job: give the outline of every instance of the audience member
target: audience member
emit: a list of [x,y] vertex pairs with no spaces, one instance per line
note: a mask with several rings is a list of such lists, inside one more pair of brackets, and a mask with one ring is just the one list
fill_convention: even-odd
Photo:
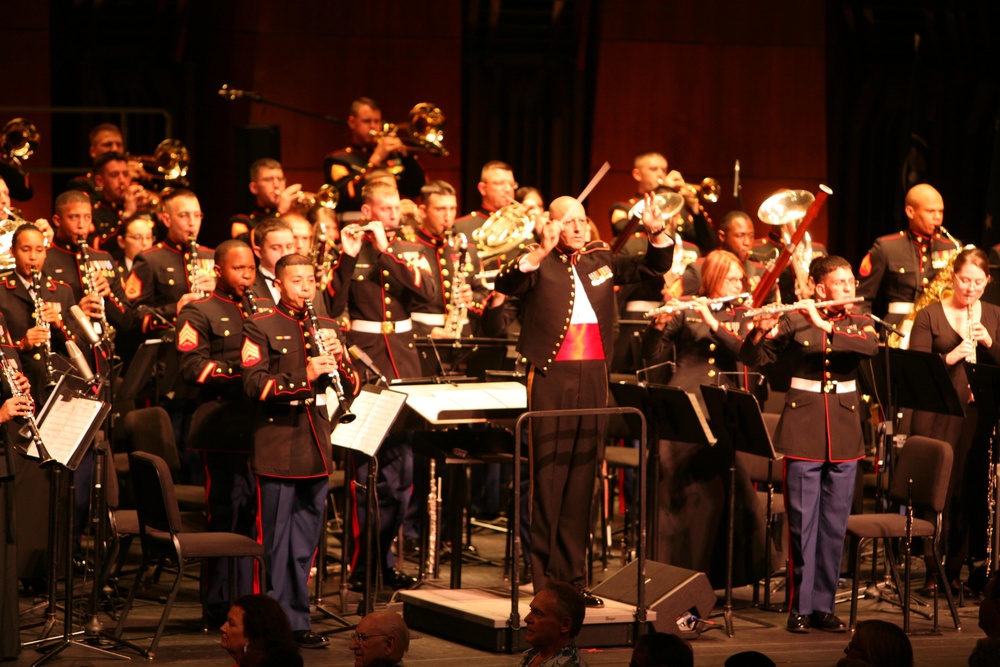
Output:
[[287,615],[276,600],[265,594],[251,594],[242,596],[235,601],[221,629],[222,635],[220,645],[233,659],[235,663],[241,663],[251,644],[258,642],[270,642],[260,646],[260,653],[269,655],[275,653],[275,647],[297,655],[298,651]]
[[355,654],[355,667],[372,667],[400,665],[409,645],[409,631],[401,615],[394,612],[382,611],[369,613],[358,623],[356,632],[351,635],[350,650]]
[[987,637],[996,638],[1000,638],[1000,588],[997,584],[998,577],[994,575],[986,585],[983,592],[984,596],[979,608],[978,625],[985,633]]
[[979,640],[969,657],[968,662],[969,667],[995,667],[1000,664],[1000,638],[988,637]]
[[744,651],[731,656],[724,662],[724,667],[776,667],[776,663],[763,653],[756,651]]
[[864,620],[857,623],[854,635],[844,652],[848,659],[866,662],[874,667],[913,667],[913,653],[909,639],[899,626],[887,621],[879,620]]
[[634,647],[629,667],[693,667],[694,661],[693,651],[689,643],[676,635],[660,632],[653,632],[639,637]]
[[571,584],[550,579],[535,596],[530,604],[530,611],[525,618],[526,628],[525,639],[532,648],[524,653],[518,667],[586,667],[586,662],[579,653],[573,640],[580,632],[585,614],[584,596]]

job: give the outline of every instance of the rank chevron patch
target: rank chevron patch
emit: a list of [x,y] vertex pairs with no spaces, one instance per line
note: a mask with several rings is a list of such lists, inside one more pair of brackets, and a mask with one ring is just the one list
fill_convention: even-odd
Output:
[[193,327],[189,321],[185,321],[184,325],[178,333],[177,342],[177,349],[183,352],[187,352],[196,349],[198,345],[198,333]]
[[259,346],[249,339],[247,337],[244,341],[241,351],[241,356],[242,364],[247,367],[252,366],[261,361],[261,354]]

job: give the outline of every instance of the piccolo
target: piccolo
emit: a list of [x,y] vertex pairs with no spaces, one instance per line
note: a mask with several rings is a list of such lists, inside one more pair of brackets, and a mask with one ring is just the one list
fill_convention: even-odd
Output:
[[[671,314],[682,311],[696,309],[700,303],[696,300],[682,301],[678,301],[674,300],[664,305],[649,311],[644,314],[644,318],[651,319],[662,314]],[[708,300],[704,303],[709,306],[727,303],[733,301],[742,301],[750,299],[752,295],[749,293],[743,293],[738,295],[720,297]]]
[[[742,314],[742,319],[750,319],[758,316],[765,315],[781,314],[803,309],[806,305],[802,300],[791,304],[771,304],[754,309],[749,309]],[[821,308],[857,303],[863,301],[864,297],[857,296],[853,297],[814,302],[813,306],[817,308]]]

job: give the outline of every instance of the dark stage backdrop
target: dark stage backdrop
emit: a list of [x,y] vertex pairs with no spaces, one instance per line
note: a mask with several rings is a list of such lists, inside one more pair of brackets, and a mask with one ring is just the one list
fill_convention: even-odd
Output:
[[[605,159],[614,167],[591,197],[588,210],[605,234],[609,205],[632,194],[631,159],[638,150],[657,149],[692,182],[711,175],[723,181],[723,199],[707,208],[715,221],[738,204],[732,195],[732,163],[741,160],[744,208],[754,213],[762,200],[779,186],[810,189],[825,181],[835,192],[813,235],[857,264],[875,237],[900,226],[904,179],[926,178],[945,194],[947,225],[963,240],[980,241],[1000,197],[996,133],[1000,69],[988,42],[999,27],[997,3],[869,2],[724,1],[576,0],[557,2],[466,0],[349,3],[341,0],[243,0],[135,2],[130,0],[8,0],[0,36],[17,47],[0,106],[34,121],[42,132],[42,149],[28,161],[38,195],[23,207],[28,216],[49,216],[53,197],[68,177],[49,169],[87,166],[86,130],[99,121],[118,121],[118,114],[53,114],[37,107],[162,107],[194,158],[190,177],[207,213],[204,239],[211,244],[224,238],[226,217],[249,206],[240,138],[254,133],[246,126],[277,126],[281,157],[291,181],[318,188],[323,155],[347,142],[347,128],[246,101],[229,102],[216,94],[223,82],[311,112],[344,117],[353,98],[366,94],[379,100],[387,120],[401,121],[415,102],[434,101],[448,116],[445,142],[452,156],[423,158],[429,177],[447,179],[458,187],[463,211],[479,205],[475,184],[483,161],[495,158],[510,161],[521,184],[539,185],[548,197],[578,192]],[[131,151],[147,154],[165,134],[165,116],[133,120],[126,129]]]

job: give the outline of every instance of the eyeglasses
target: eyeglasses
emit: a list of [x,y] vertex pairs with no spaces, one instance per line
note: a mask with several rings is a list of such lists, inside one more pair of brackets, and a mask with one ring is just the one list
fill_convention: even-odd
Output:
[[957,276],[957,281],[960,286],[964,288],[967,288],[971,287],[978,290],[984,288],[988,281],[988,279],[982,279],[974,280],[961,276]]
[[386,637],[390,635],[384,634],[368,634],[355,632],[350,635],[350,639],[353,641],[356,641],[360,643],[366,642],[369,638],[378,637]]
[[741,285],[744,280],[742,276],[735,276],[731,277],[726,277],[724,280],[725,283],[733,285]]
[[126,234],[125,238],[132,241],[142,242],[147,241],[152,241],[154,237],[150,234],[148,235],[144,235]]
[[836,280],[831,282],[830,286],[834,288],[846,288],[850,286],[857,288],[859,285],[859,281],[856,279],[851,279],[849,280]]

